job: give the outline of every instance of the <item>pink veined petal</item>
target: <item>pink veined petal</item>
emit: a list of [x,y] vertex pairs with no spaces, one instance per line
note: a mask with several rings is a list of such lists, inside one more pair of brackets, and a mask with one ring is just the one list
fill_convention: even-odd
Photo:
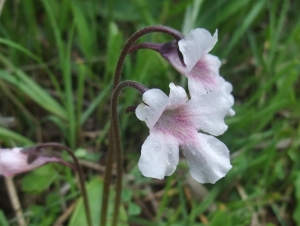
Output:
[[188,97],[185,90],[181,87],[180,86],[176,86],[174,83],[170,83],[169,87],[170,87],[169,101],[169,105],[171,106],[174,105],[178,105],[184,103],[186,103],[188,101]]
[[40,166],[50,162],[58,162],[64,164],[68,166],[72,166],[70,164],[56,157],[48,157],[40,156],[31,163],[29,164],[27,163],[28,155],[24,153],[20,152],[23,148],[14,148],[12,149],[0,149],[0,174],[5,176],[6,177],[32,170]]
[[195,142],[186,143],[181,146],[183,151],[184,156],[186,157],[187,163],[190,169],[191,176],[196,180],[201,183],[213,183],[213,184],[221,178],[224,177],[231,168],[229,151],[225,144],[215,138],[215,137],[199,133]]
[[179,145],[176,139],[173,137],[160,131],[155,130],[151,130],[150,134],[142,146],[141,155],[138,163],[139,169],[144,176],[158,179],[162,179],[166,176],[171,175],[175,170],[178,164],[179,160]]
[[192,124],[195,126],[196,130],[201,130],[216,136],[223,134],[227,130],[228,126],[224,123],[224,118],[229,111],[230,105],[228,101],[222,96],[220,92],[213,92],[205,94],[196,97],[191,99],[187,104],[187,111],[191,120]]
[[217,41],[217,30],[213,36],[206,30],[202,28],[198,28],[198,29],[193,30],[188,34],[186,35],[184,39],[180,40],[178,43],[180,52],[181,52],[183,56],[184,62],[186,65],[186,73],[189,73],[198,61],[203,55],[204,53],[208,53],[214,46]]
[[162,113],[168,104],[169,103],[169,99],[167,95],[160,90],[158,89],[150,89],[143,94],[143,102],[145,103],[138,105],[138,106],[135,111],[137,118],[141,120],[141,121],[145,121],[149,129],[152,129],[153,127],[160,117]]
[[188,85],[191,98],[209,92],[213,92],[220,91],[221,87],[220,86],[220,80],[219,69],[221,65],[219,58],[210,54],[204,54],[201,58],[196,64],[191,71],[187,74],[186,75],[188,78]]

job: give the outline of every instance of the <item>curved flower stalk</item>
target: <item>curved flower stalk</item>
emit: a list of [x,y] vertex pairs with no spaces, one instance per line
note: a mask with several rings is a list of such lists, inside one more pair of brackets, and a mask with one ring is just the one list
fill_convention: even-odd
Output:
[[172,36],[175,40],[179,40],[183,38],[183,35],[178,31],[170,27],[161,25],[152,25],[154,26],[149,26],[141,29],[132,35],[127,41],[121,52],[116,68],[114,78],[114,86],[113,84],[114,90],[119,83],[120,83],[120,79],[123,66],[126,55],[131,52],[132,48],[135,44],[136,41],[141,37],[145,35],[150,33],[159,32]]
[[142,93],[149,89],[141,84],[133,81],[129,81],[124,81],[120,83],[115,89],[112,96],[111,105],[111,114],[110,143],[110,148],[107,159],[109,168],[106,169],[104,182],[101,215],[101,220],[100,225],[105,226],[106,224],[109,193],[110,177],[111,172],[112,168],[113,154],[112,156],[114,150],[117,154],[117,169],[116,188],[116,192],[114,210],[112,225],[116,226],[118,222],[119,209],[121,202],[122,183],[123,165],[123,159],[122,146],[120,137],[119,124],[117,105],[119,97],[123,89],[130,87],[135,89]]
[[218,92],[214,92],[203,94],[199,90],[199,94],[189,100],[184,89],[171,83],[169,97],[158,89],[150,89],[143,94],[143,99],[144,103],[139,105],[136,110],[136,115],[140,120],[145,121],[150,131],[150,134],[142,146],[141,155],[138,165],[140,170],[144,176],[160,179],[170,175],[174,172],[179,161],[179,148],[181,148],[189,166],[192,177],[200,183],[214,183],[221,178],[224,177],[231,168],[228,147],[215,137],[197,132],[200,130],[215,136],[223,134],[226,130],[227,126],[224,122],[224,118],[229,111],[230,107],[226,98]]
[[57,157],[52,156],[34,155],[27,153],[22,152],[23,148],[17,147],[16,148],[8,149],[0,149],[0,175],[2,175],[6,177],[14,176],[14,175],[28,171],[30,171],[47,163],[53,162],[57,162],[73,168],[74,167],[70,164]]

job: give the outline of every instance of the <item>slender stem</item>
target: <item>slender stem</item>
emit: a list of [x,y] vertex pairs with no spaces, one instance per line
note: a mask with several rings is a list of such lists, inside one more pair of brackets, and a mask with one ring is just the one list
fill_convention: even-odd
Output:
[[163,44],[153,43],[149,42],[145,42],[143,43],[139,43],[132,46],[128,52],[129,53],[133,52],[139,49],[149,49],[159,52],[160,48]]
[[177,40],[181,40],[184,36],[178,31],[172,28],[165,26],[159,25],[155,25],[153,26],[149,26],[142,29],[138,31],[129,38],[124,47],[120,55],[116,68],[114,79],[114,84],[113,88],[115,89],[118,84],[120,83],[120,79],[123,66],[125,58],[127,54],[138,39],[144,35],[147,34],[155,32],[159,32],[164,33],[171,36]]
[[62,149],[68,152],[68,154],[72,157],[79,175],[80,184],[85,208],[86,218],[88,225],[88,226],[92,226],[92,222],[91,217],[90,210],[87,193],[86,191],[85,184],[84,175],[81,167],[76,157],[71,149],[66,146],[59,143],[49,142],[50,143],[46,143],[40,144],[32,148],[40,149],[41,148],[51,147],[55,148]]
[[119,96],[122,90],[127,87],[131,87],[136,89],[142,93],[149,89],[148,88],[139,83],[132,81],[124,81],[118,85],[114,91],[112,96],[111,109],[111,125],[109,137],[110,138],[109,143],[109,150],[107,158],[106,170],[105,171],[103,192],[102,199],[102,206],[100,226],[106,226],[107,212],[108,207],[109,195],[110,189],[109,191],[110,184],[111,174],[113,162],[113,158],[115,151],[117,154],[117,179],[116,192],[114,212],[113,225],[117,225],[118,218],[121,195],[122,185],[122,178],[123,170],[122,166],[123,160],[123,154],[121,148],[121,142],[119,128],[119,124],[117,108],[117,104]]
[[114,139],[112,127],[112,121],[114,120],[110,119],[111,123],[109,133],[109,147],[106,166],[104,177],[104,185],[102,194],[101,217],[100,226],[106,226],[106,223],[108,208],[109,195],[110,191],[111,175],[114,157],[114,148],[115,150],[114,142],[115,144]]
[[134,88],[142,93],[149,89],[148,88],[141,84],[133,81],[124,81],[119,84],[114,91],[112,97],[111,110],[112,120],[112,124],[111,126],[113,133],[115,147],[117,159],[117,170],[116,189],[116,193],[114,211],[112,226],[116,226],[118,221],[119,210],[121,199],[122,184],[123,168],[123,159],[122,144],[120,136],[119,123],[117,107],[118,100],[122,90],[128,87]]

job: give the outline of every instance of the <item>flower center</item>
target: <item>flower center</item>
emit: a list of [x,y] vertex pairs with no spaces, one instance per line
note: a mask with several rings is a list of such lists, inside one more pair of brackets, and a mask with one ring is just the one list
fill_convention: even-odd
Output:
[[184,107],[184,103],[183,105],[174,107],[169,107],[164,111],[159,119],[156,123],[154,127],[154,129],[156,129],[164,133],[167,133],[175,137],[181,143],[183,143],[193,139],[195,133],[195,129],[191,122],[190,121],[189,115],[186,111]]

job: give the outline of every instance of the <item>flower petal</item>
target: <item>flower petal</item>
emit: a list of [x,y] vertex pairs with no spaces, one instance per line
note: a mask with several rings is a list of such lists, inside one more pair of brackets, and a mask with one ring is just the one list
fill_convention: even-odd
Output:
[[179,49],[183,55],[184,62],[187,66],[186,71],[187,73],[191,71],[192,69],[202,56],[204,53],[208,53],[214,46],[217,41],[217,30],[214,35],[213,37],[207,30],[200,28],[193,30],[183,39],[178,42],[179,48]]
[[186,75],[188,78],[188,86],[191,97],[192,98],[199,95],[209,92],[213,92],[220,91],[220,82],[221,82],[219,73],[219,69],[221,65],[219,58],[210,54],[204,54],[202,57],[196,64],[191,71],[187,74]]
[[229,111],[230,107],[231,107],[228,101],[224,98],[220,92],[212,92],[210,93],[204,94],[197,97],[191,99],[187,104],[187,111],[190,115],[191,121],[197,130],[201,130],[209,133],[216,136],[223,134],[227,130],[228,126],[224,123],[224,118]]
[[232,109],[230,109],[230,110],[227,114],[226,116],[234,116],[235,115],[235,111]]
[[[230,105],[230,107],[232,107],[234,103],[234,98],[232,94],[231,95],[232,89],[232,85],[228,82],[223,79],[224,78],[220,76],[221,91],[223,96],[226,98]],[[235,115],[235,111],[231,108],[227,114],[227,116],[233,116]]]
[[153,178],[162,179],[166,176],[170,175],[174,172],[179,161],[179,145],[176,139],[173,137],[157,130],[151,130],[151,132],[142,146],[141,155],[138,164],[139,168],[141,172],[144,176]]
[[11,149],[0,149],[0,175],[4,175],[6,177],[32,170],[40,166],[50,162],[58,162],[69,166],[71,165],[65,162],[61,159],[56,157],[50,157],[38,156],[33,162],[29,164],[27,163],[28,155],[29,154],[23,153],[21,152],[22,148],[15,148]]
[[143,94],[143,102],[146,104],[139,104],[135,111],[137,118],[141,120],[141,121],[145,121],[149,129],[152,129],[153,127],[160,117],[162,113],[168,104],[169,103],[169,99],[167,95],[160,90],[158,89],[150,89]]
[[228,171],[232,168],[230,161],[229,151],[225,144],[215,138],[215,137],[199,133],[198,134],[196,142],[192,143],[187,143],[181,146],[183,151],[183,153],[187,160],[187,163],[190,169],[191,176],[196,180],[201,183],[214,183],[226,175]]
[[178,46],[177,41],[173,40],[173,41],[166,43],[162,45],[159,51],[162,56],[169,62],[170,62],[173,67],[178,71],[183,74],[187,73],[186,72],[186,67],[183,61],[182,55],[178,50]]
[[180,104],[185,103],[188,101],[188,97],[185,90],[181,87],[180,86],[176,86],[174,83],[170,83],[169,87],[170,87],[169,101],[169,105],[176,105]]
[[220,79],[221,92],[222,92],[224,97],[225,97],[230,103],[232,107],[234,103],[234,99],[231,93],[233,88],[232,89],[232,85],[229,82],[225,81],[223,77],[220,76],[219,81]]

